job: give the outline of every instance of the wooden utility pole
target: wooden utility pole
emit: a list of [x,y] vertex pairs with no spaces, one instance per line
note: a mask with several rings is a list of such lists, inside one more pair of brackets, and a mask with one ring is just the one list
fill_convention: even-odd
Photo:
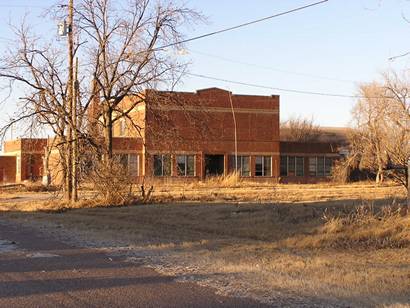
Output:
[[73,104],[72,109],[72,122],[73,128],[72,157],[72,200],[77,202],[78,198],[78,151],[78,138],[77,115],[77,111],[79,91],[78,72],[78,58],[76,58],[75,66],[74,83],[73,99],[72,100]]
[[[68,65],[69,67],[67,87],[67,97],[68,117],[69,121],[72,120],[73,112],[73,75],[74,42],[73,39],[73,0],[69,0],[68,9]],[[73,190],[72,175],[73,151],[72,143],[73,134],[71,125],[68,125],[67,132],[67,149],[66,153],[67,157],[66,166],[66,189],[67,199],[71,201],[72,199],[72,188]]]
[[410,208],[410,157],[407,162],[407,209],[409,212]]

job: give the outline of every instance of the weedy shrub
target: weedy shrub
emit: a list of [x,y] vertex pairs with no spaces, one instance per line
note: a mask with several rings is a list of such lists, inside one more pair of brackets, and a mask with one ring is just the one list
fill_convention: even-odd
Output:
[[242,177],[241,179],[240,174],[237,170],[226,175],[214,176],[207,179],[203,184],[207,186],[232,187],[237,187],[242,181]]
[[348,248],[353,247],[378,248],[400,248],[410,246],[410,216],[401,207],[394,204],[377,209],[371,204],[357,206],[349,215],[339,216],[328,215],[325,211],[323,218],[325,222],[319,233],[324,236],[319,241],[325,246]]
[[94,191],[96,192],[99,205],[104,206],[108,206],[129,205],[136,201],[136,197],[133,191],[133,183],[125,167],[117,160],[114,158],[108,162],[100,161],[95,162],[89,174],[89,181],[92,185]]

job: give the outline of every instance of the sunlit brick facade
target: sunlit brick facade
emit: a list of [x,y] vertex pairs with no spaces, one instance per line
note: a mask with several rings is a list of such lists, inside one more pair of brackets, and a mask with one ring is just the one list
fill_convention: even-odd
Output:
[[[326,143],[293,143],[280,141],[279,126],[280,121],[279,96],[237,95],[219,88],[210,88],[191,92],[172,92],[147,90],[138,97],[129,97],[123,101],[123,109],[133,106],[129,116],[132,120],[123,118],[115,122],[113,129],[113,153],[128,171],[130,176],[138,182],[148,178],[168,181],[194,181],[217,175],[226,175],[236,169],[242,177],[257,180],[276,182],[295,182],[302,183],[329,180],[331,165],[339,156],[337,145]],[[14,164],[15,182],[31,179],[36,179],[43,173],[41,160],[47,140],[43,139],[22,139],[7,142],[4,149],[5,155],[15,157],[14,163],[0,160],[0,172],[7,173],[7,178],[11,179],[13,173],[8,165]],[[95,102],[91,107],[93,119],[89,122],[97,126],[99,114],[99,102]],[[52,175],[52,183],[57,181],[58,175]]]

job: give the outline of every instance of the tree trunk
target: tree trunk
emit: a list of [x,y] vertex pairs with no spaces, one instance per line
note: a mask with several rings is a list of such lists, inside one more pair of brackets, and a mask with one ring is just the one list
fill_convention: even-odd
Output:
[[72,134],[71,129],[69,129],[68,136],[65,143],[65,165],[64,169],[65,173],[65,197],[67,201],[71,201],[72,197],[72,171],[70,167],[72,164],[72,155],[71,136]]
[[111,160],[113,156],[113,126],[112,115],[112,111],[108,110],[105,113],[105,118],[106,124],[104,128],[104,147],[105,145],[103,161],[107,164],[111,161]]
[[72,199],[75,203],[78,199],[78,149],[77,114],[77,101],[79,93],[78,74],[78,58],[76,58],[73,93],[72,102],[72,118],[73,132],[72,155],[72,175],[71,173],[72,179]]
[[383,171],[379,166],[379,168],[376,175],[376,183],[380,184],[382,183],[384,179]]

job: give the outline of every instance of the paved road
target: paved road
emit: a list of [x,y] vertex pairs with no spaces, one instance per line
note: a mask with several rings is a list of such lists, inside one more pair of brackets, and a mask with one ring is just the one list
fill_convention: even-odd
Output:
[[46,236],[38,234],[31,229],[5,223],[0,216],[0,307],[264,307],[251,300],[224,297],[216,295],[212,289],[201,287],[195,284],[175,282],[173,277],[162,276],[152,270],[139,265],[124,262],[119,258],[111,259],[104,254],[96,250],[72,247]]

